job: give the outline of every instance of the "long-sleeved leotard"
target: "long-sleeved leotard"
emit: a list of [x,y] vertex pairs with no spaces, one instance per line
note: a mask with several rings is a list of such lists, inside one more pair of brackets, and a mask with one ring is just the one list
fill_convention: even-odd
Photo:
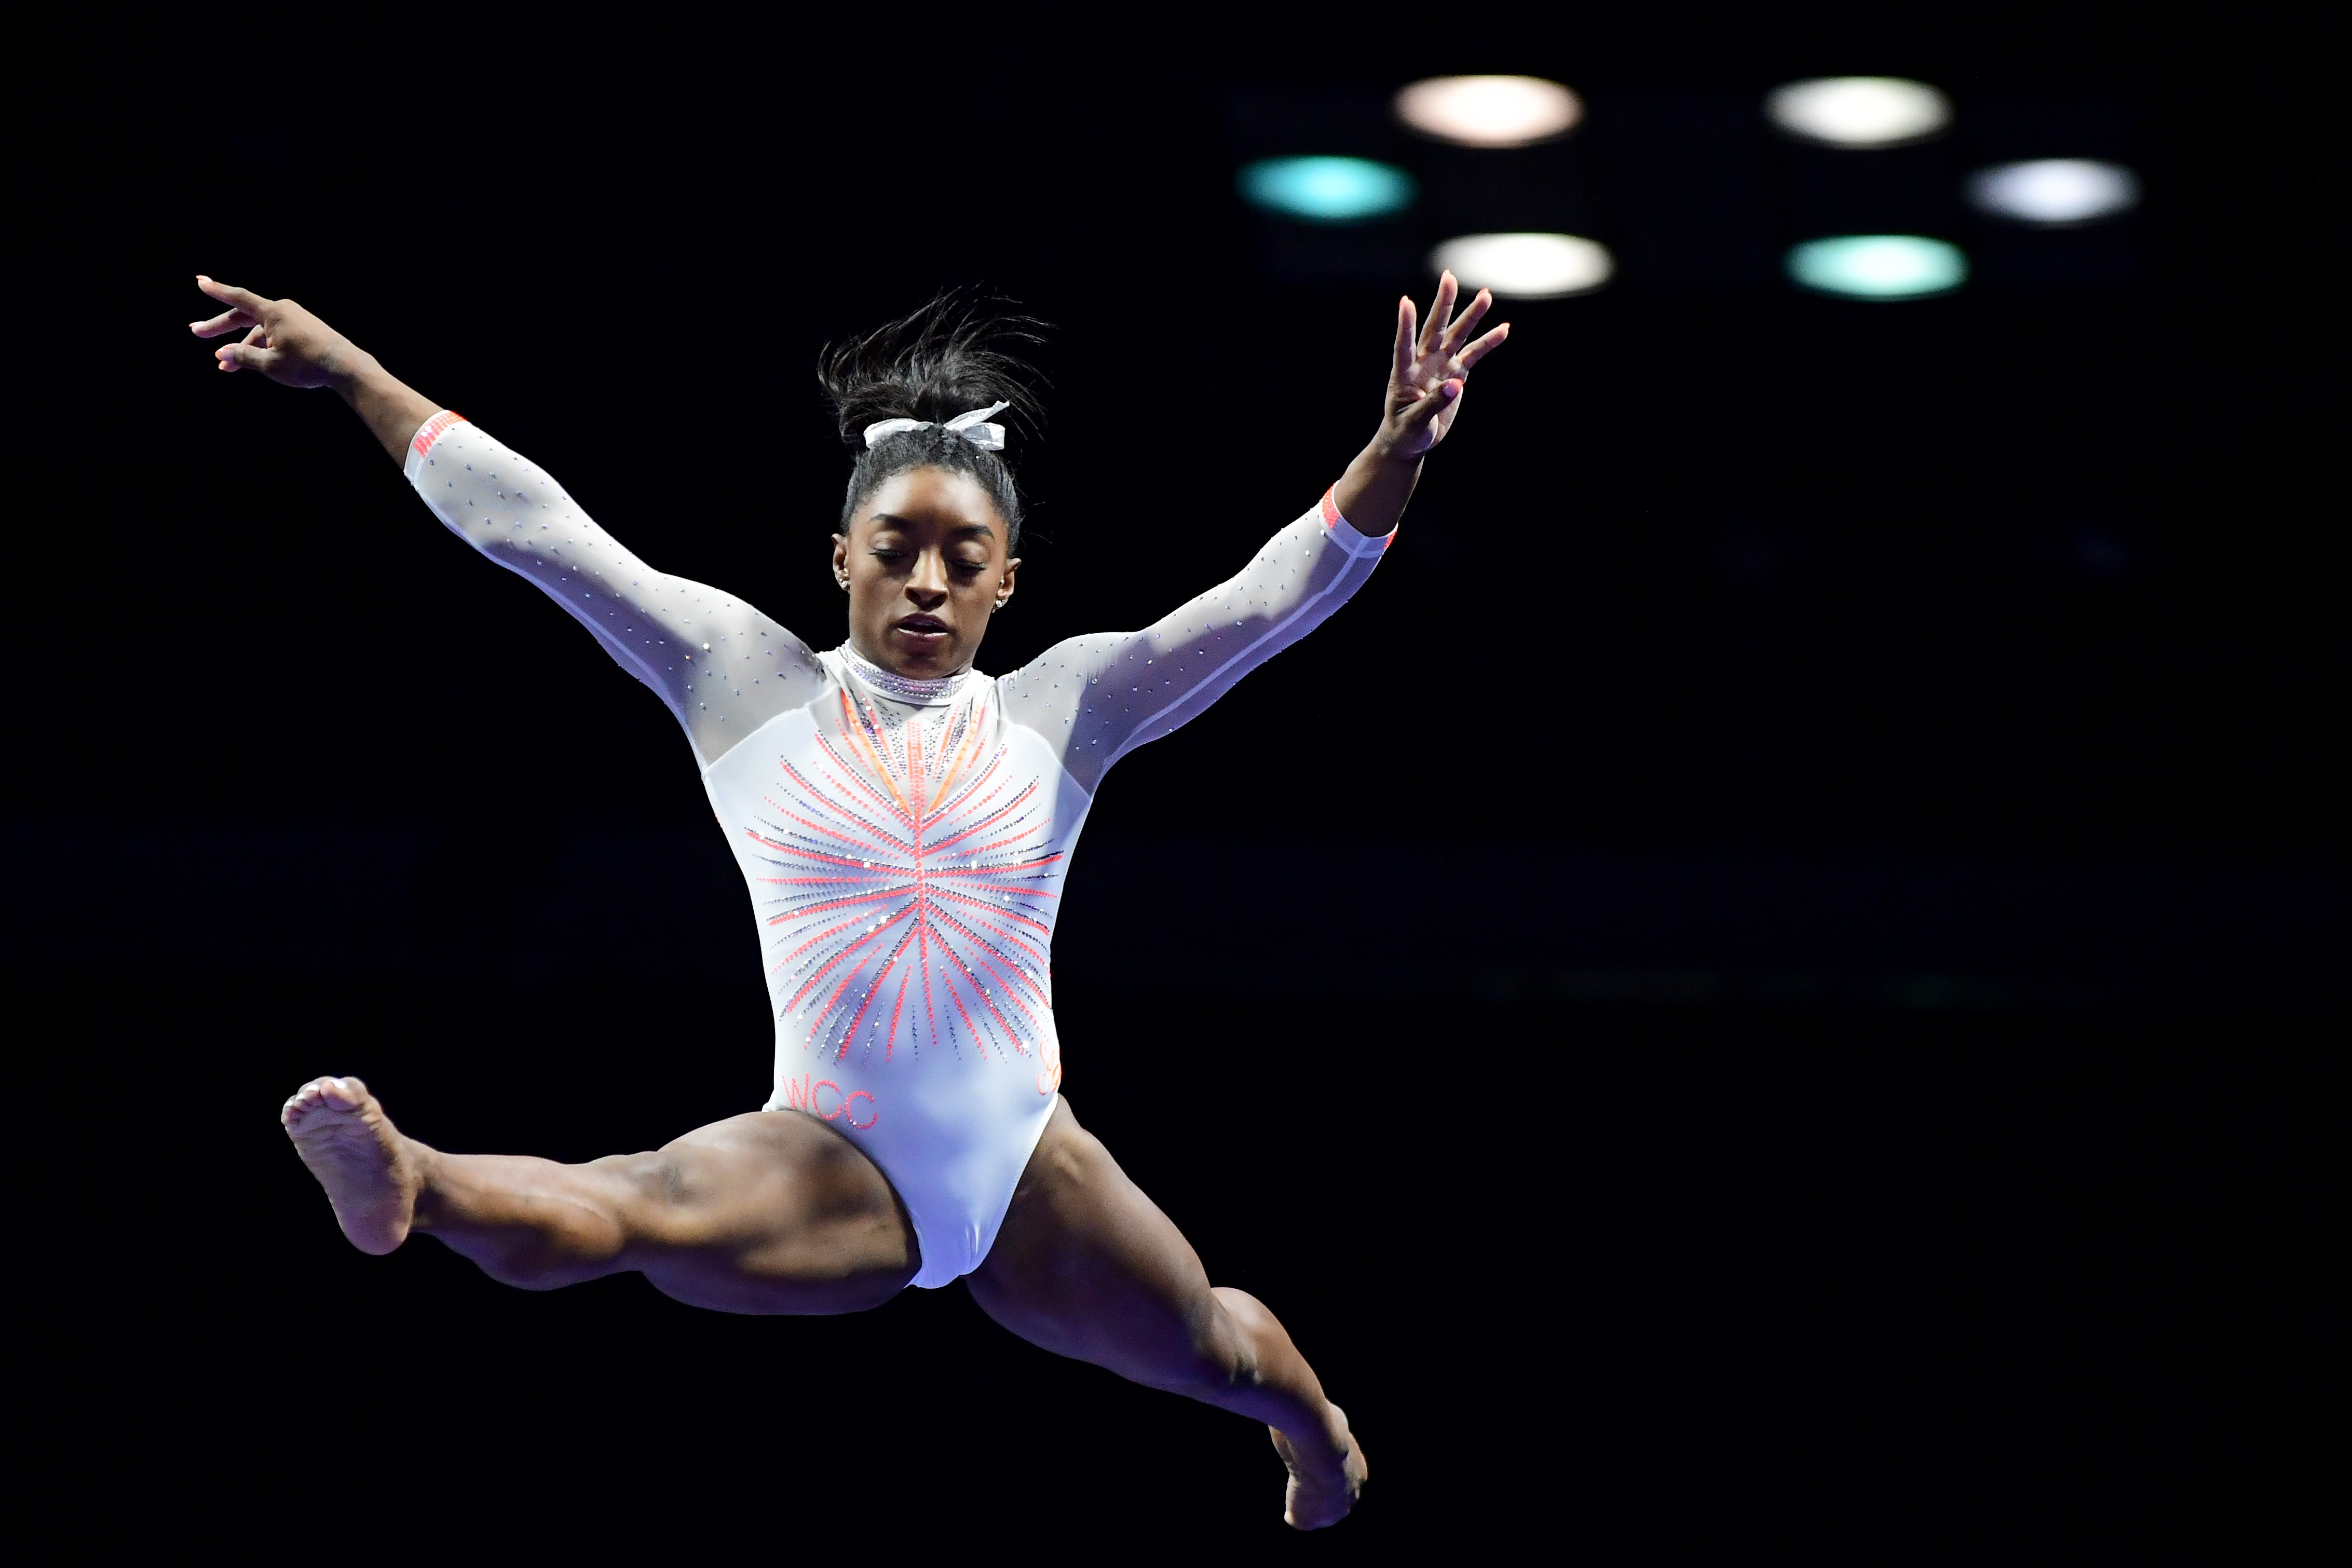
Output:
[[1062,1071],[1051,1003],[1049,949],[1068,859],[1103,774],[1129,748],[1173,731],[1252,669],[1318,625],[1365,581],[1390,538],[1359,535],[1330,497],[1276,534],[1241,573],[1142,631],[1071,638],[1013,674],[913,681],[870,664],[846,647],[817,653],[770,618],[717,591],[650,570],[587,517],[545,473],[454,414],[440,413],[419,429],[405,461],[408,479],[454,532],[556,598],[680,717],[701,761],[706,789],[751,889],[777,1024],[775,1092],[764,1109],[807,1112],[840,1129],[877,1161],[908,1209],[921,1253],[917,1285],[940,1287],[982,1261],[1053,1105]]

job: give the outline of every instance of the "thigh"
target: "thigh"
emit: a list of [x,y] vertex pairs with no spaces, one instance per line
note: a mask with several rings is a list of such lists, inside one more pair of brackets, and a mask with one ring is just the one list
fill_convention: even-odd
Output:
[[967,1280],[974,1299],[996,1322],[1045,1349],[1087,1361],[1148,1385],[1191,1391],[1204,1371],[1231,1364],[1233,1326],[1215,1301],[1199,1257],[1172,1221],[1127,1176],[1100,1141],[1079,1126],[1066,1102],[1058,1103],[986,1260]]
[[902,1203],[877,1166],[845,1136],[813,1117],[789,1111],[747,1113],[697,1130],[650,1155],[633,1157],[635,1195],[630,1218],[632,1263],[663,1291],[692,1305],[753,1313],[820,1313],[863,1310],[892,1296],[912,1278],[920,1262],[913,1229]]

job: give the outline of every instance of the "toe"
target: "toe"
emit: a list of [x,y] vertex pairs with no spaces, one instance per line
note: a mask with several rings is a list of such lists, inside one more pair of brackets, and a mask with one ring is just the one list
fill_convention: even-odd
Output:
[[281,1122],[289,1128],[302,1121],[313,1112],[334,1103],[329,1091],[333,1080],[319,1079],[306,1083],[287,1101],[281,1110]]

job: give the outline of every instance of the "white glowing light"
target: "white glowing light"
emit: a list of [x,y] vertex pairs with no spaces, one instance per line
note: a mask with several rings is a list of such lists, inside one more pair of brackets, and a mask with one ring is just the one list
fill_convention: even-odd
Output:
[[1429,258],[1433,271],[1452,270],[1467,291],[1486,287],[1498,297],[1527,298],[1556,298],[1586,292],[1604,285],[1614,272],[1613,260],[1605,247],[1589,239],[1559,234],[1536,233],[1499,233],[1459,236],[1441,244]]
[[2139,182],[2129,169],[2113,163],[2074,159],[2047,159],[1998,165],[1977,172],[1966,183],[1970,204],[1987,213],[2030,224],[2054,226],[2088,223],[2117,214],[2138,204]]
[[1965,281],[1968,271],[1967,258],[1958,248],[1943,241],[1914,235],[1880,235],[1825,238],[1799,245],[1789,253],[1786,265],[1790,277],[1801,286],[1821,292],[1873,299],[1907,298],[1948,292]]
[[1488,148],[1519,147],[1557,138],[1573,128],[1582,116],[1582,106],[1576,93],[1558,83],[1532,77],[1487,75],[1433,78],[1410,84],[1395,96],[1394,108],[1399,119],[1411,128],[1431,137],[1467,146]]
[[1853,77],[1812,79],[1786,85],[1774,90],[1766,100],[1766,115],[1782,131],[1803,139],[1843,148],[1882,148],[1924,140],[1948,128],[1953,115],[1948,99],[1937,89],[1916,81],[1890,78]]

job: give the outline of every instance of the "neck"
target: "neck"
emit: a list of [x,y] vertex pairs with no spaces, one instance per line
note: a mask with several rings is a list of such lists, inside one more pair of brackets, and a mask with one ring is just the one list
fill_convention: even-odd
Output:
[[856,647],[854,641],[845,641],[837,651],[863,682],[893,697],[917,703],[936,702],[948,697],[970,670],[969,664],[940,676],[908,674],[892,669],[870,658]]

